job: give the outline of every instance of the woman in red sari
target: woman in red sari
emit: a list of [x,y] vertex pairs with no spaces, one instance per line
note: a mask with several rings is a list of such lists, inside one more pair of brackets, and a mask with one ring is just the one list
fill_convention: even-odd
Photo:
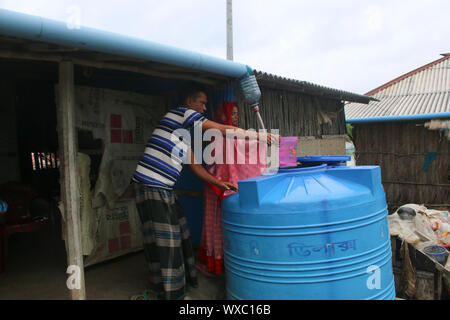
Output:
[[[221,220],[221,200],[235,192],[230,190],[225,192],[214,187],[208,184],[204,184],[204,211],[202,235],[198,260],[197,269],[207,275],[221,274],[224,272],[223,255],[223,244]],[[265,155],[267,150],[267,144],[261,143],[256,140],[251,140],[247,141],[228,138],[223,138],[223,164],[217,164],[207,165],[206,170],[219,179],[224,179],[236,184],[240,181],[261,175],[266,170],[265,156],[259,157],[261,155]],[[221,107],[217,110],[214,121],[224,124],[238,127],[238,107],[236,103],[232,102],[224,102]],[[234,148],[234,161],[227,161],[227,151],[230,152],[230,148]],[[245,164],[237,164],[237,157],[245,160]],[[253,153],[252,159],[254,164],[251,164],[250,153]],[[255,159],[255,151],[259,155]],[[228,162],[234,162],[229,165]]]

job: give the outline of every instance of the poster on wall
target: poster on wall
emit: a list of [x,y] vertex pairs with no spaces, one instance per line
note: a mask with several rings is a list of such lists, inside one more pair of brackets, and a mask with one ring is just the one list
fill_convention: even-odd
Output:
[[[91,131],[94,139],[101,139],[103,148],[97,179],[88,191],[80,186],[80,201],[90,199],[90,208],[84,204],[81,208],[81,218],[83,251],[85,267],[121,256],[142,249],[141,226],[132,189],[130,184],[132,175],[143,152],[147,141],[161,117],[165,114],[168,107],[168,101],[166,97],[154,96],[114,90],[81,86],[75,86],[75,108],[76,126],[78,130]],[[79,170],[79,174],[89,175],[89,170]],[[78,158],[86,163],[85,155]],[[89,180],[87,175],[82,181]]]

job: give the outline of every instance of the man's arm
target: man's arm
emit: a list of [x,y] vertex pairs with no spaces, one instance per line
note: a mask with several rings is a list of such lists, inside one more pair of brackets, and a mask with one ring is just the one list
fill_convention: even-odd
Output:
[[206,120],[202,125],[202,130],[214,129],[219,130],[224,137],[228,133],[240,139],[250,138],[251,139],[257,139],[262,141],[266,141],[270,144],[275,142],[280,138],[276,135],[273,135],[269,133],[261,134],[255,131],[246,130],[232,126],[220,124],[216,122],[210,120]]
[[215,186],[222,190],[229,190],[238,191],[238,187],[235,185],[229,182],[225,182],[220,180],[216,178],[212,175],[200,164],[195,164],[194,159],[194,155],[191,149],[189,150],[191,161],[189,165],[190,168],[194,173],[196,175],[202,180]]

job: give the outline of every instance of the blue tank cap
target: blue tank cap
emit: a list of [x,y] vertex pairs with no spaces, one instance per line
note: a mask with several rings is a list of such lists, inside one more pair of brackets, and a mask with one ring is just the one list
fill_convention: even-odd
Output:
[[324,164],[331,165],[349,161],[351,160],[351,157],[342,155],[343,156],[317,156],[303,157],[299,157],[298,156],[297,161],[303,164]]
[[328,168],[326,164],[318,163],[313,163],[315,164],[305,166],[301,165],[302,166],[292,167],[280,167],[278,171],[278,173],[294,173],[292,172],[298,173],[308,171],[323,169],[324,169]]

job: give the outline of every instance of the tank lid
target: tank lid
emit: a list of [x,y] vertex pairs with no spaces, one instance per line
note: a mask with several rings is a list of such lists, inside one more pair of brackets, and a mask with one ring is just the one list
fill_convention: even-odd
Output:
[[332,166],[324,164],[307,167],[301,167],[285,169],[279,169],[278,174],[266,175],[245,180],[239,181],[239,192],[229,197],[222,203],[223,209],[236,210],[244,212],[303,212],[317,210],[321,212],[325,210],[328,211],[343,207],[351,206],[355,203],[371,202],[375,199],[384,199],[385,195],[381,181],[381,171],[379,166],[362,166],[356,167],[338,166]]
[[303,164],[325,164],[329,165],[338,164],[352,160],[350,156],[341,155],[343,156],[338,155],[336,156],[317,156],[303,157],[299,157],[298,156],[297,161]]
[[311,165],[307,165],[307,166],[302,165],[295,167],[280,167],[278,171],[278,173],[294,173],[309,172],[315,170],[322,170],[327,168],[327,164],[317,163],[312,163]]

